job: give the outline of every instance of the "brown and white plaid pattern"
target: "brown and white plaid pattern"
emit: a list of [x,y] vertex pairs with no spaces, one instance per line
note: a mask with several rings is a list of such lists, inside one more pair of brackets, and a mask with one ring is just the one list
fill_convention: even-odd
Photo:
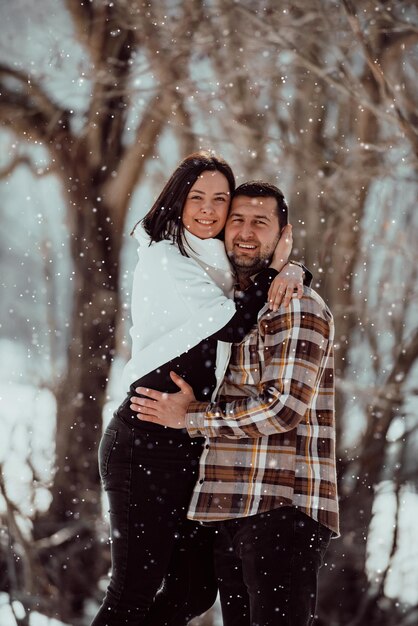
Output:
[[193,402],[185,419],[189,435],[208,437],[200,464],[200,475],[191,501],[188,517],[199,521],[216,521],[262,513],[283,505],[295,506],[339,535],[338,507],[336,483],[333,348],[334,326],[331,312],[316,292],[305,286],[302,300],[294,298],[287,308],[281,307],[275,314],[265,307],[260,313],[258,323],[240,344],[233,344],[230,363],[216,403]]

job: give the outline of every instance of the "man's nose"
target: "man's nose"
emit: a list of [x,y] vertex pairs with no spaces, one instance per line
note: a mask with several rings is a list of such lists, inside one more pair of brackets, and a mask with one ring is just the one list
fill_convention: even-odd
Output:
[[253,237],[254,236],[254,232],[252,224],[248,222],[242,224],[240,229],[239,232],[239,236],[243,238],[244,239],[248,239]]

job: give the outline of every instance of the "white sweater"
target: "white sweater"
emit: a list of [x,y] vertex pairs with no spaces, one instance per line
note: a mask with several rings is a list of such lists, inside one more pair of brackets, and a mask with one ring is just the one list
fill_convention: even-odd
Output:
[[[122,381],[125,391],[136,380],[191,348],[226,325],[236,312],[233,300],[233,274],[221,240],[213,239],[203,240],[186,232],[186,248],[189,258],[182,255],[177,246],[168,240],[150,243],[149,236],[139,224],[134,231],[139,244],[139,260],[134,273],[132,295],[132,327],[130,331],[132,339],[132,356],[124,369]],[[219,383],[222,379],[230,354],[223,342],[218,342],[216,376]]]

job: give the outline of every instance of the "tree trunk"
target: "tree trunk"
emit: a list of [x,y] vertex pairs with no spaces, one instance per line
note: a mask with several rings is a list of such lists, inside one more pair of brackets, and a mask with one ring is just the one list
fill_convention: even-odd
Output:
[[37,540],[51,538],[65,529],[66,540],[40,554],[56,597],[51,606],[61,619],[71,620],[82,612],[84,600],[95,595],[98,577],[104,573],[105,563],[100,545],[97,540],[96,525],[101,516],[101,493],[97,459],[98,446],[102,429],[102,414],[112,359],[115,349],[115,329],[119,304],[118,281],[118,261],[121,245],[121,234],[110,219],[110,212],[102,200],[98,208],[97,198],[103,198],[101,184],[94,184],[94,177],[82,172],[78,165],[78,184],[71,190],[70,203],[77,207],[71,238],[71,250],[74,267],[74,298],[70,322],[67,372],[57,390],[56,472],[51,490],[52,499],[49,511],[35,520],[33,537]]

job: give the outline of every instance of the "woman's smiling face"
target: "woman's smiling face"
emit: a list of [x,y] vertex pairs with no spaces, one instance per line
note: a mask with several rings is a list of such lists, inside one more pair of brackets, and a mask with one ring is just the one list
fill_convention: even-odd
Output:
[[182,221],[185,228],[194,235],[202,239],[213,238],[221,232],[225,225],[230,203],[230,194],[228,181],[225,176],[218,171],[205,170],[197,179],[193,185],[187,197],[183,208]]

